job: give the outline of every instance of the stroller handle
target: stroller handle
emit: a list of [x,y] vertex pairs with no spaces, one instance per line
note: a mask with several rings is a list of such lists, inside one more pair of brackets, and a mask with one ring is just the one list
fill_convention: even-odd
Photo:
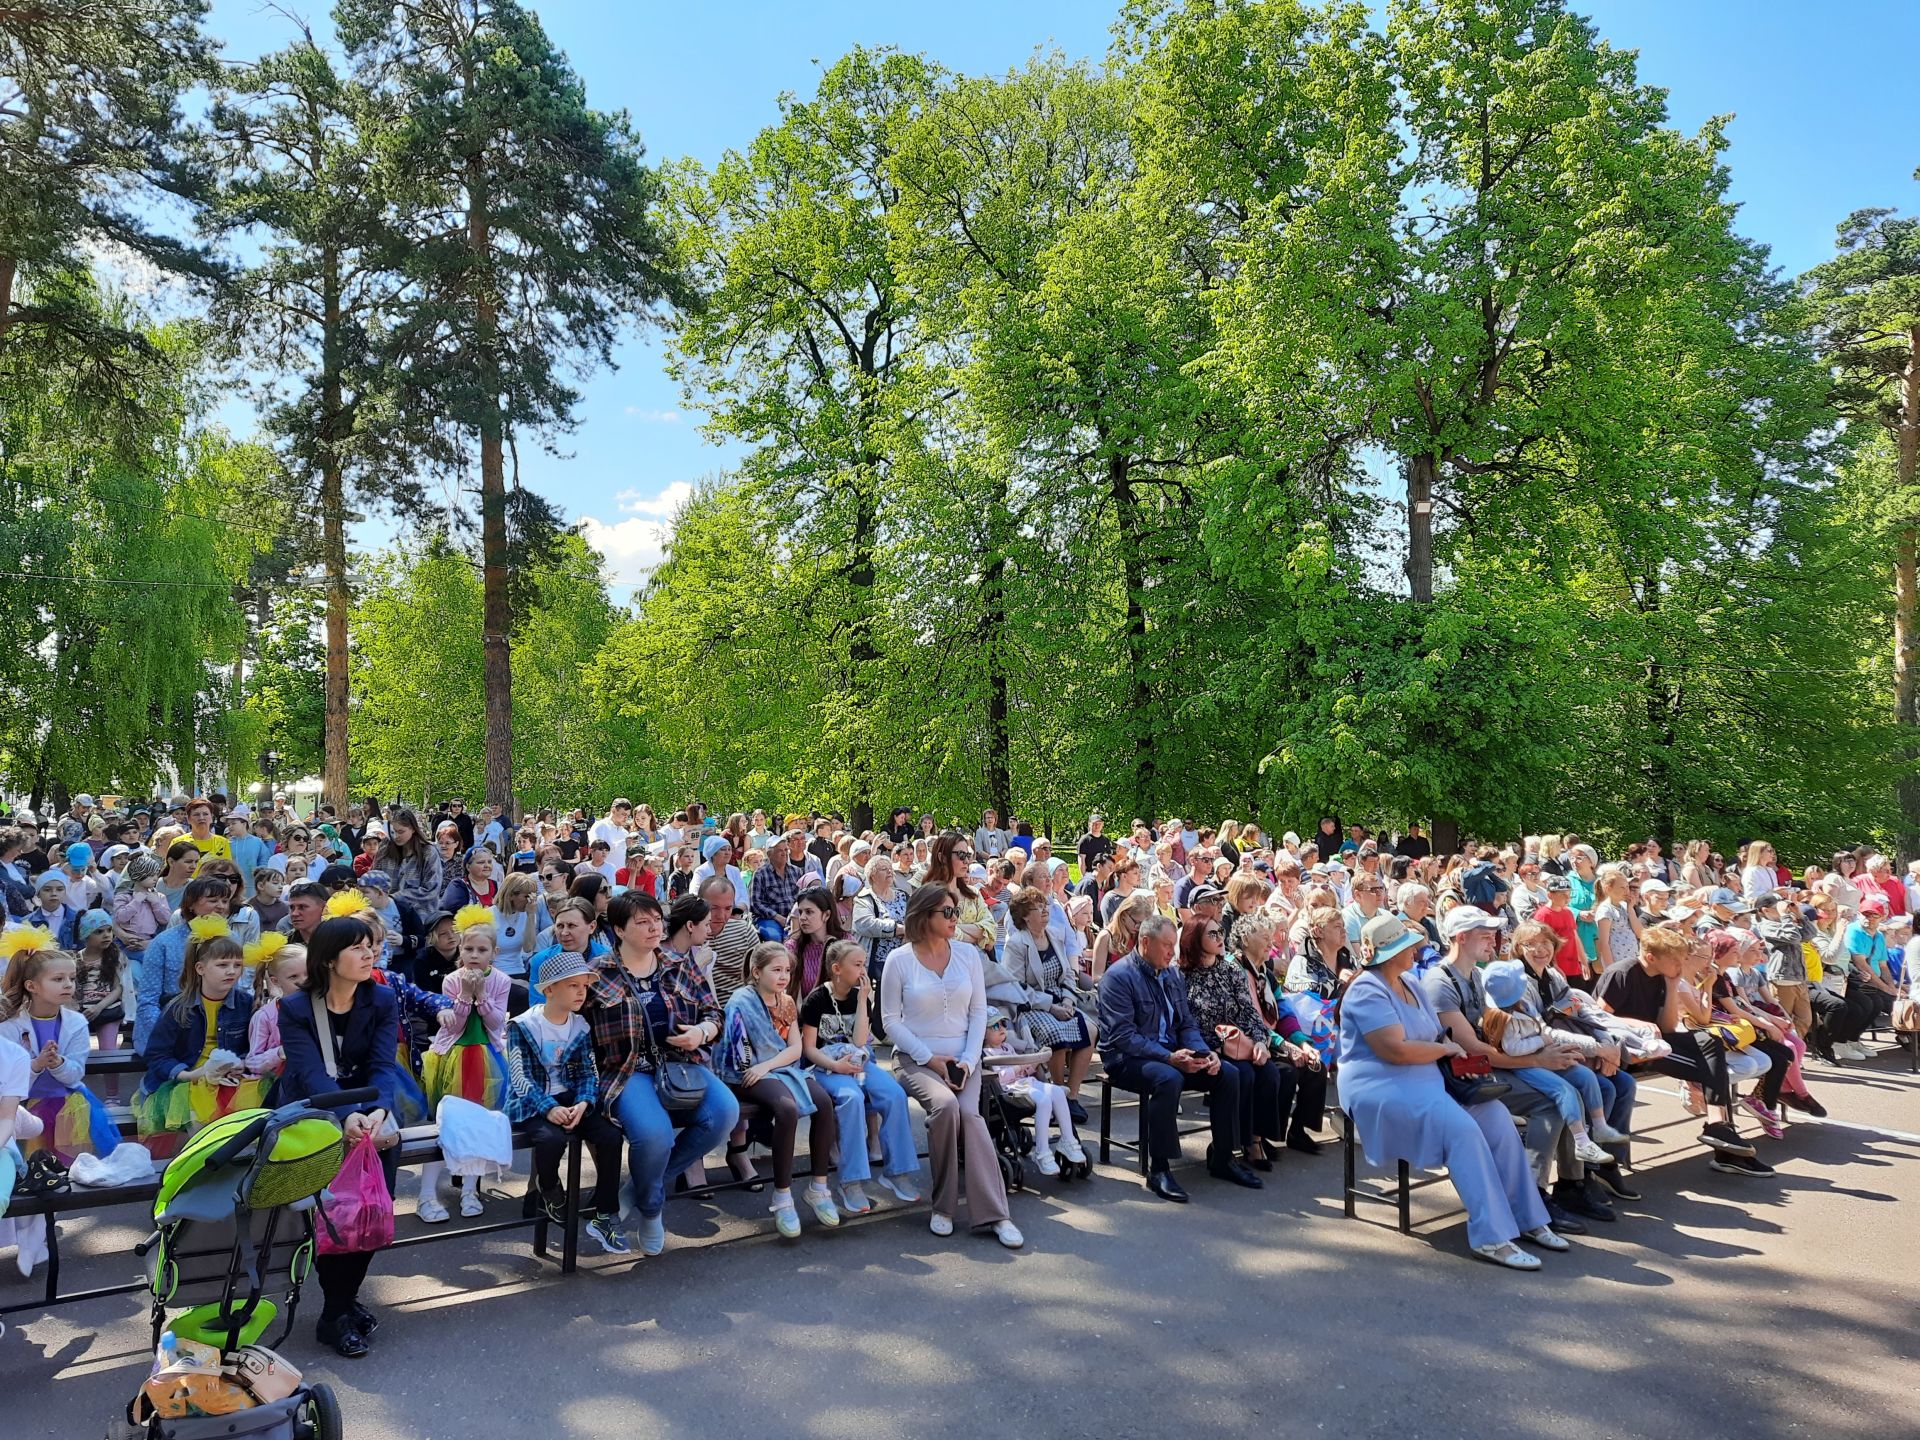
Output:
[[379,1102],[380,1092],[372,1086],[315,1095],[300,1103],[306,1108],[313,1110],[333,1110],[345,1107],[366,1105]]

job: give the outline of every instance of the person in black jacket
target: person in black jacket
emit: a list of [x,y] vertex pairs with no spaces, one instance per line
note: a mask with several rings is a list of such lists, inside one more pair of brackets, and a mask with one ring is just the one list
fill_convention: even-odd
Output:
[[[375,1106],[346,1108],[339,1112],[349,1146],[370,1137],[380,1148],[390,1194],[395,1181],[398,1131],[390,1121],[403,1082],[398,1063],[399,1005],[392,991],[372,980],[377,949],[370,926],[350,916],[323,920],[309,940],[307,982],[303,991],[280,1001],[280,1030],[286,1061],[280,1084],[283,1103],[336,1091],[370,1087],[379,1093]],[[364,1356],[378,1321],[357,1298],[373,1257],[369,1253],[317,1255],[313,1266],[323,1294],[316,1338],[349,1359]]]

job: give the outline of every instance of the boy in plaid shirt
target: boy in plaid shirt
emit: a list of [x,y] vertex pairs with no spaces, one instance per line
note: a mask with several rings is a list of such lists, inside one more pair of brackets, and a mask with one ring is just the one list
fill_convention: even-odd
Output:
[[607,1253],[626,1254],[631,1249],[619,1225],[618,1200],[624,1133],[599,1107],[600,1087],[588,1025],[580,1015],[593,976],[584,957],[564,951],[546,960],[540,976],[544,1002],[508,1022],[506,1063],[508,1090],[504,1109],[512,1122],[528,1125],[537,1188],[550,1220],[563,1225],[565,1197],[559,1182],[559,1161],[571,1135],[579,1134],[592,1154],[596,1179],[586,1231]]

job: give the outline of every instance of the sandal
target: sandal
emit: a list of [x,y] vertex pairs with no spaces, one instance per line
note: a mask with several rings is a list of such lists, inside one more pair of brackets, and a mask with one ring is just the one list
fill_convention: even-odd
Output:
[[754,1162],[748,1155],[748,1142],[744,1141],[736,1145],[730,1143],[726,1149],[727,1164],[734,1178],[750,1193],[758,1193],[764,1189],[765,1181],[761,1178]]
[[1505,1268],[1526,1271],[1535,1271],[1543,1268],[1539,1258],[1522,1250],[1511,1241],[1473,1247],[1473,1252],[1477,1257]]

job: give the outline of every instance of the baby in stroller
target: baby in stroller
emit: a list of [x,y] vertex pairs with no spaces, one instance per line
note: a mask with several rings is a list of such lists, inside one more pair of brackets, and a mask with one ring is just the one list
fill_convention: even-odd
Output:
[[1030,1051],[1012,1042],[1009,1018],[1002,1009],[989,1009],[982,1062],[993,1072],[1002,1088],[1010,1095],[1030,1103],[1035,1112],[1034,1155],[1041,1174],[1054,1178],[1062,1173],[1060,1158],[1056,1158],[1050,1128],[1057,1125],[1059,1156],[1068,1161],[1076,1175],[1090,1174],[1090,1165],[1075,1132],[1065,1087],[1041,1078],[1041,1069],[1050,1057],[1047,1051]]

